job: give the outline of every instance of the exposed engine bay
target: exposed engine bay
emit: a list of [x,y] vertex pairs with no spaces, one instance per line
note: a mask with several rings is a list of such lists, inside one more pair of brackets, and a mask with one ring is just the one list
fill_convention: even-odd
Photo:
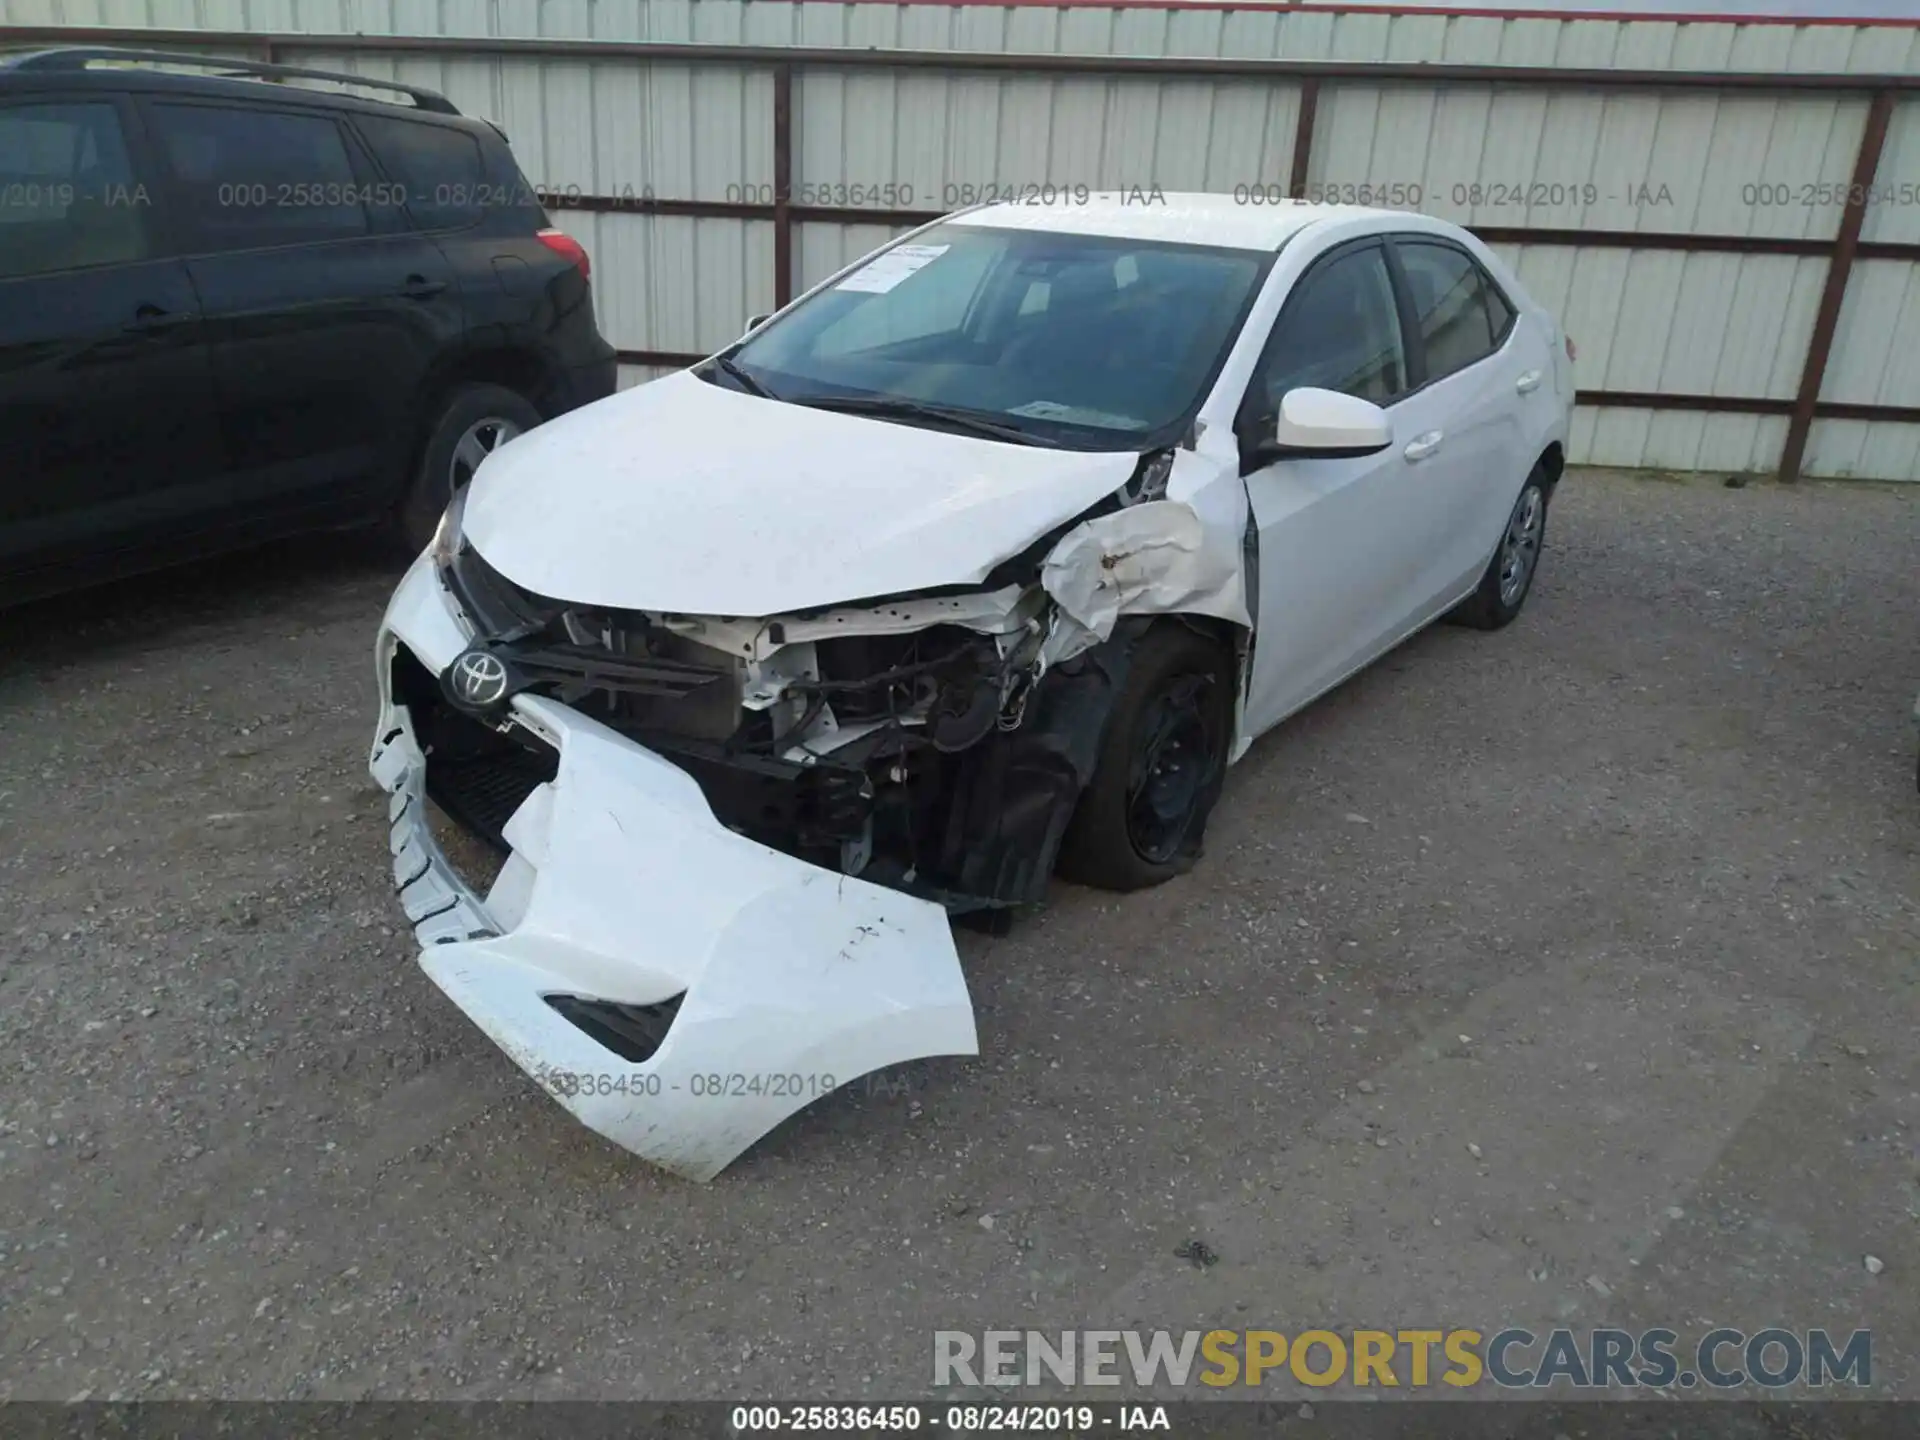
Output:
[[514,695],[545,694],[655,752],[693,776],[723,826],[804,861],[936,902],[953,915],[1004,909],[1041,898],[1074,806],[1093,771],[1102,732],[1144,617],[1120,613],[1167,581],[1169,551],[1198,551],[1200,524],[1189,508],[1162,500],[1172,453],[1143,456],[1134,482],[1106,503],[998,567],[987,587],[752,620],[585,607],[538,595],[510,581],[458,536],[458,512],[435,563],[472,632],[471,648],[435,677],[402,647],[394,657],[393,694],[408,705],[429,752],[428,791],[444,810],[502,849],[505,821],[554,768],[536,736],[503,722]]

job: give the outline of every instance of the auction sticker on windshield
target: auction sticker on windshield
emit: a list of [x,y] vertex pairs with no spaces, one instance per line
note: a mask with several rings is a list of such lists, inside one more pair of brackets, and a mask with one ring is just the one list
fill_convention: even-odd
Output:
[[881,254],[839,283],[835,289],[876,293],[886,293],[946,252],[951,246],[903,244]]

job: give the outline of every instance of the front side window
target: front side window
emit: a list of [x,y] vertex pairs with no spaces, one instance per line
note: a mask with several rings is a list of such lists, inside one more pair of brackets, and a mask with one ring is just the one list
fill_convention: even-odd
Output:
[[803,403],[896,401],[967,413],[1052,443],[1096,449],[1143,449],[1196,409],[1235,336],[1272,257],[1262,252],[956,223],[937,226],[879,254],[754,334],[728,359],[778,398]]
[[1402,238],[1395,243],[1425,347],[1426,380],[1438,380],[1488,356],[1501,342],[1513,311],[1469,255],[1451,245]]
[[106,102],[20,104],[0,108],[0,279],[134,262],[148,255],[146,219],[148,196],[132,173],[116,108]]
[[1264,416],[1276,414],[1286,391],[1302,387],[1329,389],[1386,406],[1409,388],[1405,347],[1390,277],[1381,247],[1371,245],[1337,255],[1308,271],[1285,303],[1254,382],[1254,397]]
[[177,181],[187,213],[206,250],[234,250],[349,237],[370,232],[362,192],[339,124],[330,116],[259,109],[169,103],[152,104],[149,114],[160,146]]

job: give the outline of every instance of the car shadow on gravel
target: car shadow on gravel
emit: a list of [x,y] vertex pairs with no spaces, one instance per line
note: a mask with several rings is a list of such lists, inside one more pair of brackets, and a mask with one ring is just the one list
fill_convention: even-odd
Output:
[[391,540],[374,531],[348,531],[305,536],[0,609],[0,677],[70,664],[122,650],[144,651],[189,642],[200,643],[228,627],[283,617],[298,628],[344,618],[366,610],[370,629],[407,563]]

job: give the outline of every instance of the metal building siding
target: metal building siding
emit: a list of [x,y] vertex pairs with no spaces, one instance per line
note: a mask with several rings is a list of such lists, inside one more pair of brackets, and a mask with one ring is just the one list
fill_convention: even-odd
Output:
[[1869,242],[1920,243],[1920,99],[1909,98],[1896,106],[1891,117],[1878,174],[1862,230],[1862,239]]
[[592,258],[596,315],[603,335],[622,350],[709,354],[740,335],[749,316],[774,309],[772,225],[768,222],[634,215],[569,213],[554,218],[584,245]]
[[1804,473],[1814,477],[1920,481],[1920,425],[1885,422],[1818,420],[1812,427],[1804,464]]
[[[1460,224],[1828,238],[1838,230],[1843,193],[1865,122],[1867,102],[1855,99],[1656,94],[1567,94],[1477,87],[1442,90],[1343,83],[1322,94],[1316,116],[1309,185],[1418,185],[1419,208]],[[1808,205],[1771,183],[1786,177],[1830,177],[1838,187],[1826,204]]]
[[772,79],[766,72],[662,63],[401,56],[327,51],[323,45],[299,49],[292,59],[309,66],[425,85],[443,91],[465,113],[489,119],[505,129],[524,174],[536,188],[626,200],[655,196],[716,201],[769,200],[772,187]]
[[1787,418],[1770,416],[1753,417],[1610,407],[1576,411],[1569,439],[1570,458],[1579,463],[1621,468],[1740,473],[1769,473],[1775,466],[1786,436]]
[[[1238,184],[1286,184],[1298,104],[1298,86],[1231,81],[1211,83],[1131,77],[947,75],[916,71],[894,74],[807,72],[796,78],[794,181],[800,203],[811,203],[810,187],[894,184],[902,188],[895,208],[954,208],[987,186],[1150,187],[1230,191]],[[821,203],[879,203],[835,198]]]
[[1920,266],[1905,262],[1864,260],[1856,263],[1842,307],[1820,399],[1829,401],[1920,407],[1920,347],[1914,343],[1920,332]]
[[1821,258],[1499,244],[1492,248],[1513,268],[1532,297],[1559,317],[1579,349],[1576,377],[1582,388],[1632,392],[1792,398],[1826,274]]
[[1920,70],[1920,32],[1892,27],[1720,23],[1390,14],[1291,9],[1171,10],[1135,3],[1080,7],[782,3],[778,0],[0,0],[0,22],[22,25],[105,25],[311,33],[424,34],[824,45],[1123,54],[1246,55],[1434,62],[1617,67],[1882,72]]

